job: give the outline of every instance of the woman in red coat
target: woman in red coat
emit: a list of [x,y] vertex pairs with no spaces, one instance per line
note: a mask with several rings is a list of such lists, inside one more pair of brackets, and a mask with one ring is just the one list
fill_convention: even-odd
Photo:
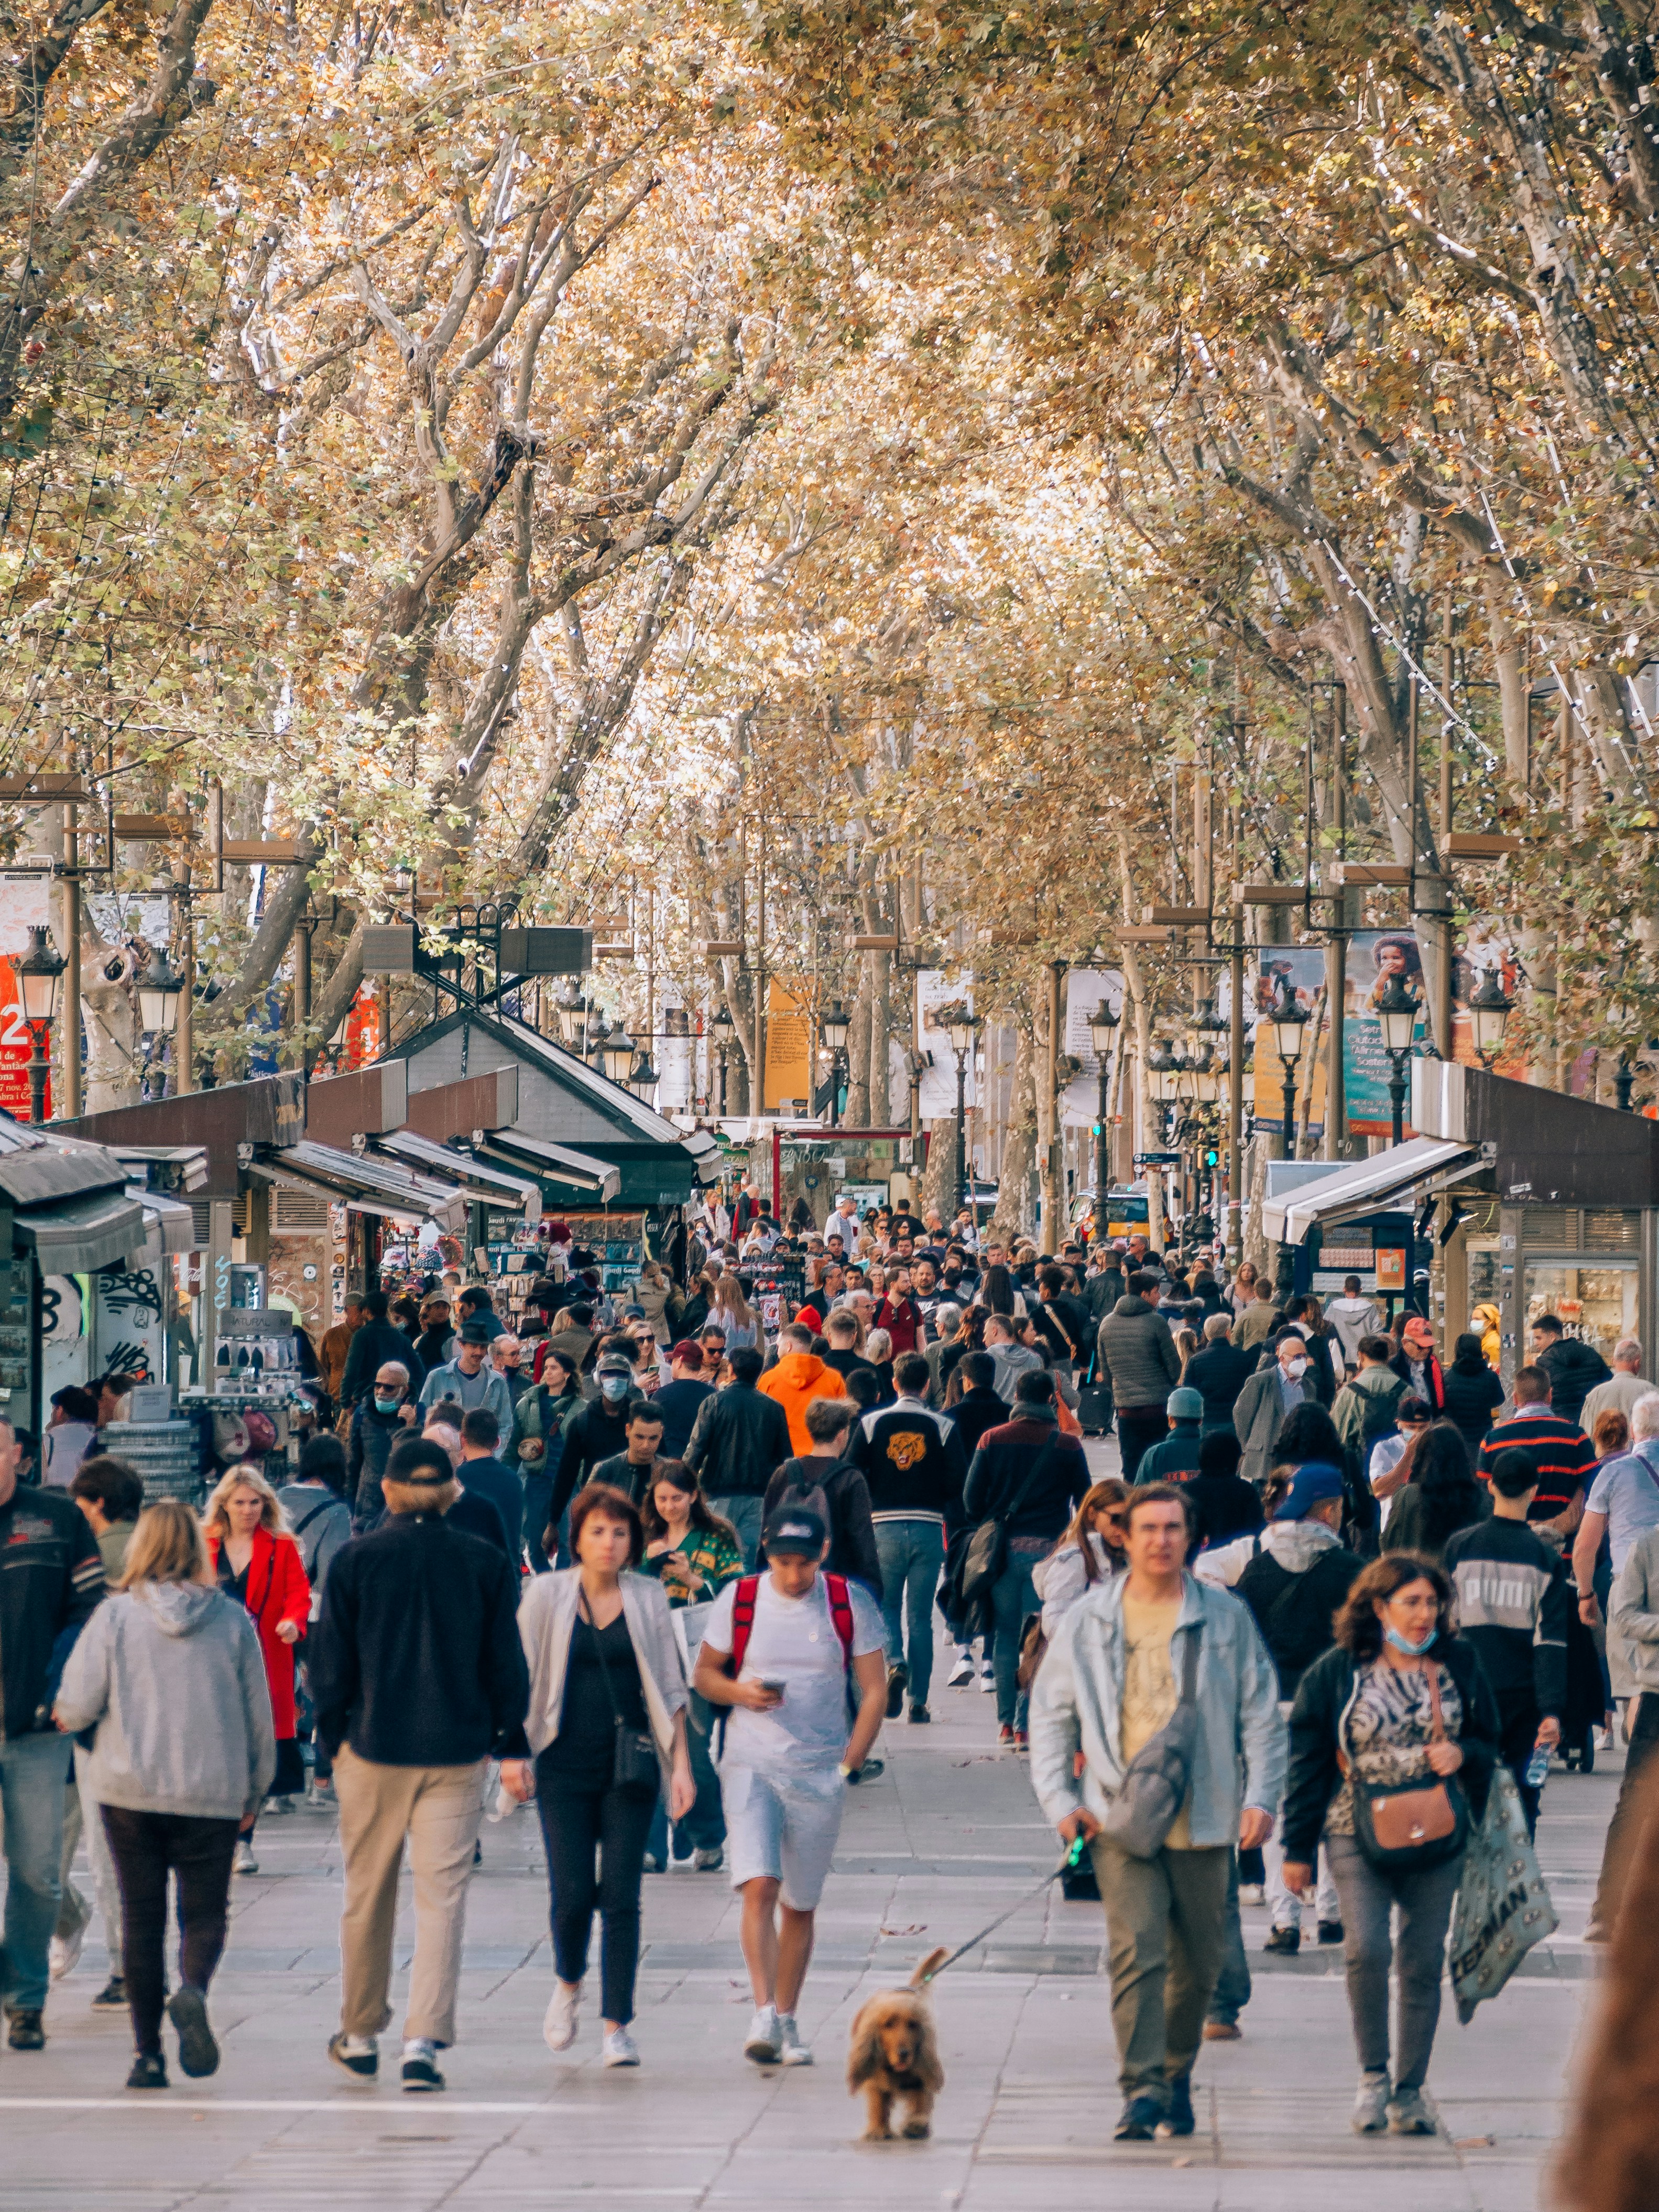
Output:
[[[210,1498],[204,1517],[210,1556],[218,1587],[244,1605],[255,1622],[264,1660],[276,1741],[277,1766],[269,1797],[289,1811],[288,1797],[304,1788],[303,1763],[298,1743],[295,1698],[295,1647],[306,1629],[311,1609],[311,1592],[299,1547],[275,1492],[261,1474],[250,1466],[236,1466],[227,1473]],[[238,1873],[257,1872],[249,1832],[239,1838],[235,1864]]]

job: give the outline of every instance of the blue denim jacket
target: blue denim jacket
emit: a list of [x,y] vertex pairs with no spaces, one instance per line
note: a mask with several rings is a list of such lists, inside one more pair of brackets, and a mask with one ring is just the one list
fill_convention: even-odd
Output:
[[[1194,1846],[1230,1845],[1237,1842],[1241,1812],[1246,1805],[1274,1813],[1283,1795],[1288,1751],[1274,1664],[1248,1607],[1230,1593],[1204,1585],[1188,1574],[1172,1642],[1172,1665],[1179,1680],[1185,1639],[1202,1624],[1195,1688],[1200,1723],[1188,1801],[1191,1840]],[[1033,1684],[1029,1708],[1032,1784],[1046,1816],[1055,1825],[1081,1806],[1102,1817],[1122,1779],[1121,1697],[1124,1668],[1122,1596],[1127,1574],[1093,1586],[1061,1619]],[[1086,1763],[1081,1780],[1073,1778],[1074,1756],[1080,1750]]]

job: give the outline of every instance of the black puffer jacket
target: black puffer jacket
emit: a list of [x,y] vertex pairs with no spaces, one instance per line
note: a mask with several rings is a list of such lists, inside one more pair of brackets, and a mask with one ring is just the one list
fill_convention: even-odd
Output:
[[1558,1339],[1535,1362],[1549,1377],[1552,1395],[1550,1411],[1559,1418],[1577,1424],[1589,1391],[1611,1378],[1612,1370],[1591,1344],[1563,1336]]

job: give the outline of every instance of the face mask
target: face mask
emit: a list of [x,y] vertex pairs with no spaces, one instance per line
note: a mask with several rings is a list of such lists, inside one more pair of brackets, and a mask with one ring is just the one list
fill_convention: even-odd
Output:
[[401,1401],[395,1397],[387,1398],[376,1395],[374,1401],[375,1410],[383,1416],[388,1416],[397,1412]]
[[1405,1656],[1418,1656],[1425,1653],[1435,1640],[1438,1628],[1432,1628],[1420,1642],[1413,1642],[1405,1638],[1390,1625],[1384,1624],[1384,1632],[1388,1644]]
[[607,1400],[618,1401],[626,1395],[630,1387],[629,1379],[624,1376],[609,1375],[600,1378],[600,1387],[602,1394]]
[[1292,1380],[1300,1379],[1307,1370],[1310,1362],[1304,1358],[1294,1358],[1285,1364],[1285,1371]]

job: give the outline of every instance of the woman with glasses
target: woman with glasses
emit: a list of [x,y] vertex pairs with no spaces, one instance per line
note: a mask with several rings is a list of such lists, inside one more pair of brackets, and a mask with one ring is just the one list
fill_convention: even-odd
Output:
[[1042,1636],[1051,1641],[1064,1614],[1097,1583],[1108,1581],[1127,1564],[1124,1543],[1130,1487],[1118,1479],[1105,1479],[1087,1491],[1070,1526],[1054,1553],[1034,1573],[1033,1581],[1042,1599]]

